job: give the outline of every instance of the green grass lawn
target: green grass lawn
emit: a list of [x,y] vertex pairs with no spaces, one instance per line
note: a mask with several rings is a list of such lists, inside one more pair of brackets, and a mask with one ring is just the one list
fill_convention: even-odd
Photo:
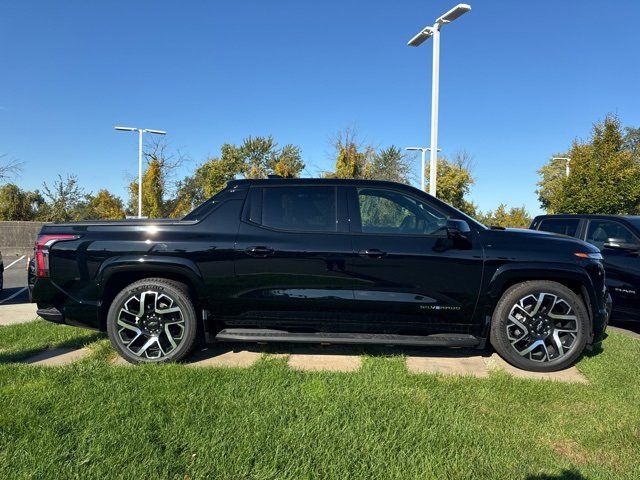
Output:
[[[309,373],[290,370],[284,360],[266,357],[249,369],[193,368],[178,365],[130,367],[111,367],[107,360],[113,353],[104,338],[83,330],[37,322],[0,328],[0,478],[214,478],[243,479],[355,478],[582,479],[640,478],[640,341],[613,333],[604,343],[602,352],[582,359],[577,366],[591,381],[589,385],[514,379],[501,372],[484,379],[407,374],[402,356],[365,356],[362,370],[356,373]],[[91,343],[92,356],[68,367],[48,368],[11,363],[40,348]]]

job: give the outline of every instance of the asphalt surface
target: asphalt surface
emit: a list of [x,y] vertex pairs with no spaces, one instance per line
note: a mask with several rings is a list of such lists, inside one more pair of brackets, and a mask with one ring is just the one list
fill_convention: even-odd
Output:
[[4,257],[4,287],[0,294],[0,305],[28,303],[28,293],[26,288],[27,284],[27,272],[26,270],[27,260],[26,255],[24,258],[16,257]]

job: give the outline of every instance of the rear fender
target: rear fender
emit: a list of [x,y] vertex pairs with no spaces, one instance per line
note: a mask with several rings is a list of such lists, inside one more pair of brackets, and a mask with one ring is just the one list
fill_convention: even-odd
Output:
[[167,256],[137,255],[130,255],[108,258],[100,267],[96,276],[96,281],[98,288],[98,298],[103,298],[104,293],[109,281],[114,275],[129,272],[136,275],[142,273],[151,277],[156,276],[160,277],[167,276],[171,278],[183,278],[187,280],[193,288],[199,299],[205,298],[205,289],[202,275],[198,267],[193,261],[180,257]]

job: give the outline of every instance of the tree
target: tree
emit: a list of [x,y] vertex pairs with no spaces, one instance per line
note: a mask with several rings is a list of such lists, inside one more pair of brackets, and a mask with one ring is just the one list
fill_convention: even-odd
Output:
[[350,128],[346,128],[338,133],[332,142],[335,152],[335,172],[325,172],[324,176],[330,178],[363,178],[367,175],[366,168],[368,159],[373,155],[374,151],[372,147],[368,146],[363,147],[358,141],[356,131]]
[[171,216],[182,216],[184,215],[222,189],[228,181],[232,180],[243,170],[243,166],[239,158],[235,156],[233,151],[223,146],[221,158],[212,157],[196,168],[194,174],[186,177],[178,184],[176,200]]
[[[173,192],[176,182],[172,180],[175,171],[184,163],[185,159],[179,152],[171,153],[167,144],[163,140],[154,140],[145,147],[144,155],[146,162],[146,167],[142,179],[142,215],[151,218],[167,217],[175,209],[176,199]],[[138,215],[138,179],[129,183],[129,199],[127,213],[131,215]]]
[[10,178],[16,174],[19,173],[22,167],[22,163],[14,159],[6,159],[7,154],[2,154],[0,157],[0,181]]
[[17,185],[9,183],[0,187],[0,220],[29,221],[35,219],[39,208],[45,202],[38,191],[32,192],[21,190]]
[[632,156],[636,162],[640,162],[640,128],[626,127],[623,139],[623,149],[631,152]]
[[525,207],[512,207],[508,211],[506,205],[500,204],[494,212],[489,211],[484,214],[478,214],[478,220],[488,226],[493,226],[519,228],[528,228],[531,222],[531,216],[528,212]]
[[558,199],[561,194],[565,184],[566,178],[566,161],[561,158],[568,158],[569,154],[565,153],[552,155],[552,159],[537,172],[542,177],[538,184],[539,188],[536,192],[541,205],[548,213],[554,213],[553,208],[554,202]]
[[270,171],[285,178],[294,178],[299,176],[300,172],[304,169],[305,165],[302,160],[300,147],[290,144],[286,145],[280,150],[274,153],[269,160],[268,165]]
[[576,140],[568,153],[570,160],[570,175],[561,181],[550,172],[553,167],[549,164],[541,170],[542,179],[540,183],[539,196],[542,191],[541,203],[549,212],[585,214],[593,213],[608,214],[640,214],[640,161],[634,157],[634,134],[628,132],[629,136],[625,138],[618,119],[614,116],[607,116],[604,121],[595,124],[589,141],[582,143]]
[[247,178],[265,178],[270,174],[275,174],[285,177],[297,177],[306,165],[302,161],[300,148],[289,143],[280,149],[272,136],[266,137],[246,137],[241,145],[225,144],[221,147],[221,157],[211,157],[197,167],[193,175],[189,176],[178,182],[176,196],[169,216],[181,216],[187,213],[222,189],[227,182],[239,176]]
[[121,219],[125,218],[125,213],[122,200],[105,189],[101,189],[95,196],[89,194],[87,205],[84,212],[82,214],[83,219],[93,219],[97,220],[110,219]]
[[82,211],[86,208],[87,198],[83,189],[79,186],[77,176],[73,175],[67,175],[63,178],[60,174],[51,187],[43,182],[43,195],[45,199],[45,204],[41,210],[39,217],[43,220],[58,222],[72,221],[81,219],[82,215]]
[[410,183],[411,166],[406,156],[399,147],[393,145],[370,155],[370,159],[365,163],[363,177],[369,179],[392,181],[402,183]]
[[[451,161],[447,160],[444,156],[438,159],[436,196],[442,200],[470,215],[474,216],[476,213],[476,206],[466,198],[470,191],[471,187],[475,182],[471,172],[473,165],[472,158],[468,152],[463,151],[456,153]],[[425,175],[429,178],[428,164],[427,164]]]
[[227,165],[236,165],[241,168],[240,172],[246,178],[265,178],[270,174],[276,174],[285,177],[297,177],[305,166],[301,158],[300,148],[289,143],[280,149],[271,135],[264,137],[246,137],[240,146],[225,144],[222,148],[222,157]]

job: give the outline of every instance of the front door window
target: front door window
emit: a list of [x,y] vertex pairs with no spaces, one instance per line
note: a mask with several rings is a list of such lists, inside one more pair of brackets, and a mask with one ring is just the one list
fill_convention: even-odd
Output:
[[630,230],[620,223],[614,221],[604,220],[590,220],[589,225],[586,241],[603,250],[605,243],[613,242],[613,243],[636,244],[639,242],[638,241]]
[[358,192],[358,202],[362,233],[408,235],[406,234],[431,235],[442,232],[446,224],[447,217],[429,205],[412,197],[391,190],[367,188],[360,188]]

